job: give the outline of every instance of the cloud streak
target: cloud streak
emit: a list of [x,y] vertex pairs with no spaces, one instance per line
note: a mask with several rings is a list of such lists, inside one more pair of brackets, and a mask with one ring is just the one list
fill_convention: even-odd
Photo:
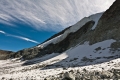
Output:
[[9,36],[20,39],[30,42],[37,43],[37,44],[40,43],[36,41],[25,37],[15,35],[7,34],[7,36]]
[[9,34],[1,30],[0,29],[0,33],[4,34],[4,35],[16,38],[26,41],[38,44],[39,42],[36,41],[28,38],[16,35]]
[[4,31],[0,30],[0,33],[5,34],[6,34]]
[[[62,29],[71,25],[72,25],[78,21],[82,18],[86,16],[100,12],[102,12],[109,8],[109,7],[115,0],[81,0],[34,0],[36,1],[32,0],[0,0],[0,22],[7,24],[11,24],[10,21],[16,21],[16,19],[20,19],[19,20],[31,25],[31,24],[34,25],[30,27],[32,27],[39,30],[52,30],[56,31],[58,29]],[[53,25],[59,25],[63,27],[55,26]],[[51,25],[46,25],[49,24]]]

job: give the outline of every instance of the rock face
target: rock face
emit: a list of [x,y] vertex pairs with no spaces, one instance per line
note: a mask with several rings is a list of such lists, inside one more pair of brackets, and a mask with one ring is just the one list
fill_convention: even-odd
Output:
[[120,28],[120,0],[116,0],[110,8],[104,13],[103,14],[99,21],[97,26],[93,34],[92,35],[91,39],[90,40],[91,44],[95,44],[94,43],[109,39],[114,39],[118,41],[120,40],[120,34],[119,36]]
[[0,50],[0,60],[4,60],[10,58],[13,53],[14,52],[10,51]]

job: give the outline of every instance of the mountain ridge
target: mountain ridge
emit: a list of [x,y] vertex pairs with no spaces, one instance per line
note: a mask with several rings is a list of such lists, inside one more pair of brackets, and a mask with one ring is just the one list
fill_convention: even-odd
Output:
[[[52,39],[50,38],[51,40],[47,39],[50,40],[46,42],[48,42],[47,45],[45,41],[44,43],[39,45],[35,47],[22,50],[19,51],[15,53],[12,57],[21,57],[22,54],[23,56],[23,58],[26,59],[31,59],[35,57],[43,56],[43,55],[52,53],[53,52],[59,53],[60,51],[60,53],[68,49],[73,45],[71,41],[71,45],[70,43],[71,46],[67,46],[66,43],[67,42],[71,40],[67,40],[71,37],[67,37],[72,35],[70,35],[71,33],[74,38],[74,36],[78,30],[80,34],[82,35],[80,36],[84,35],[84,32],[86,33],[86,31],[88,36],[90,32],[91,35],[92,28],[95,27],[99,19],[102,14],[103,13],[97,13],[99,14],[95,14],[88,17],[86,17],[81,20],[75,24],[67,28],[54,36],[53,37],[54,40],[55,38],[54,42],[50,42]],[[77,41],[78,42],[74,44],[74,46],[79,43],[84,39],[82,38],[81,41]],[[88,25],[89,27],[92,23],[91,29],[88,30],[87,27]],[[57,35],[61,36],[57,38],[58,37],[54,37]],[[81,38],[81,37],[78,37],[80,35],[78,35],[75,37]],[[97,16],[97,18],[95,17],[93,16]],[[33,57],[32,55],[31,53],[33,53]],[[86,28],[83,27],[87,26],[86,27]],[[83,33],[82,34],[81,33],[82,31]],[[84,42],[83,40],[82,44]],[[86,36],[85,38],[87,38]],[[77,40],[76,38],[75,42],[76,40]],[[66,48],[65,46],[66,44]],[[47,51],[49,52],[46,52]]]

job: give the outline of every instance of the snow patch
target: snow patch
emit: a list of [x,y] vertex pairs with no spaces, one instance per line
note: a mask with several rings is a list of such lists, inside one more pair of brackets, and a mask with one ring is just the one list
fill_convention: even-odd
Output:
[[99,20],[103,14],[104,12],[100,13],[94,15],[96,16],[92,15],[90,18],[95,21],[95,23],[93,27],[92,28],[93,31],[95,29],[97,25]]
[[48,41],[43,43],[43,44],[38,45],[37,47],[39,47],[43,48],[52,43],[54,44],[58,42],[58,41],[61,37],[63,35],[60,35]]

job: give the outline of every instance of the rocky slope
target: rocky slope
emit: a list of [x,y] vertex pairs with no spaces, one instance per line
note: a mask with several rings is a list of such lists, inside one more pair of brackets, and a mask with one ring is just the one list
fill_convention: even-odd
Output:
[[0,60],[10,59],[8,58],[10,58],[13,53],[14,55],[14,52],[10,51],[0,50]]

